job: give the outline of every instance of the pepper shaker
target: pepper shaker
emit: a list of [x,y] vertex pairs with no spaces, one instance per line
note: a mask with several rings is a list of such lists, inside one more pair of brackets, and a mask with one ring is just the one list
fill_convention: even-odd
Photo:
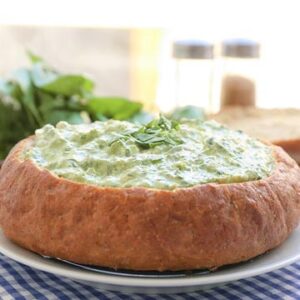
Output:
[[258,67],[260,47],[259,43],[255,41],[244,39],[231,39],[223,41],[222,46],[223,67],[221,89],[221,108],[229,106],[255,106],[256,102],[256,88],[258,71]]

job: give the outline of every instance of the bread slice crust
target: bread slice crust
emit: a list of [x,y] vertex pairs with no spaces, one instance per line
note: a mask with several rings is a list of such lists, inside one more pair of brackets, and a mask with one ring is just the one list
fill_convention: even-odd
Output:
[[80,263],[120,269],[141,270],[186,270],[208,268],[213,268],[248,260],[281,244],[299,223],[300,217],[300,170],[296,163],[279,147],[271,145],[277,166],[270,176],[261,180],[228,184],[201,184],[193,187],[164,190],[145,188],[123,188],[99,187],[75,182],[61,178],[48,171],[37,166],[33,161],[20,159],[20,155],[25,148],[31,146],[33,138],[28,138],[18,143],[6,159],[0,172],[0,224],[6,237],[23,247],[39,254],[68,260]]
[[210,115],[208,119],[213,119],[227,126],[232,129],[238,130],[239,129],[244,131],[249,135],[259,139],[268,141],[276,145],[282,147],[300,166],[300,132],[298,128],[298,125],[300,117],[300,109],[291,108],[273,109],[268,109],[249,107],[241,107],[238,106],[234,107],[229,107],[219,112],[219,113]]

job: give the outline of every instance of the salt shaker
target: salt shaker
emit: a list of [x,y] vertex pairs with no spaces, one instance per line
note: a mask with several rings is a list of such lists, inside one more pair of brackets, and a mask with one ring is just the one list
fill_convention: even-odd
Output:
[[179,40],[173,42],[173,57],[175,61],[175,106],[193,105],[203,107],[206,111],[210,111],[211,101],[213,68],[214,47],[210,42],[202,40]]

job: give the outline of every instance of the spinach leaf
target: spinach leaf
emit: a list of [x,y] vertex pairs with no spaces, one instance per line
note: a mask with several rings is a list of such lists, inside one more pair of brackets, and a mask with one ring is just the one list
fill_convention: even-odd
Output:
[[195,106],[190,105],[186,105],[188,106],[179,107],[175,109],[171,112],[168,115],[167,113],[168,118],[176,120],[189,119],[203,121],[205,120],[205,114],[203,108]]
[[120,120],[124,120],[128,119],[140,111],[142,107],[141,103],[131,101],[127,99],[120,97],[93,97],[89,99],[89,100],[86,106],[86,110],[91,113],[92,116],[96,114],[96,116],[100,114],[101,115],[106,117]]
[[14,72],[14,77],[17,82],[18,82],[21,89],[22,93],[18,98],[21,102],[24,107],[25,110],[28,118],[28,120],[33,127],[38,126],[42,126],[43,122],[39,111],[36,105],[34,97],[34,88],[31,79],[30,71],[22,68]]
[[53,110],[49,113],[48,113],[45,120],[46,122],[47,123],[55,125],[56,124],[60,121],[65,121],[71,124],[79,124],[84,123],[84,118],[82,117],[80,112],[64,110]]
[[[18,103],[18,102],[17,98],[18,99],[21,97],[22,93],[21,89],[17,81],[12,79],[8,80],[4,80],[0,79],[0,92],[2,96],[3,97],[7,96],[8,97],[6,100],[10,100],[8,99],[9,97],[14,98],[12,99],[17,100],[16,103]],[[4,98],[3,101],[5,101],[5,100]]]
[[47,92],[55,94],[59,94],[67,96],[77,95],[84,95],[87,93],[91,92],[94,86],[93,82],[85,76],[81,75],[66,74],[62,75],[43,64],[38,63],[33,65],[31,73],[33,82],[36,87]]
[[137,124],[141,124],[144,125],[148,123],[154,119],[154,117],[153,115],[149,113],[144,111],[141,111],[137,113],[130,118],[129,121]]
[[66,104],[65,103],[65,98],[59,95],[52,95],[40,90],[36,90],[36,97],[39,103],[39,110],[42,116],[44,124],[45,122],[46,124],[47,116],[47,115],[52,113],[53,109],[54,110],[64,109]]
[[23,114],[21,105],[15,98],[7,94],[4,94],[2,89],[0,92],[0,159],[3,159],[18,140],[19,140],[30,134],[30,130],[28,130],[27,120],[25,115]]
[[32,64],[39,63],[44,63],[44,60],[39,56],[35,54],[29,50],[26,51],[27,56],[31,62]]

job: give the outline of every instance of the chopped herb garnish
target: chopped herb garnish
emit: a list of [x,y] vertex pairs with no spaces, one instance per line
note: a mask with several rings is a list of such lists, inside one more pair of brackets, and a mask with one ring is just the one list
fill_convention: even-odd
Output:
[[145,125],[140,127],[137,131],[132,132],[122,136],[113,141],[113,143],[120,139],[133,139],[137,145],[141,148],[146,149],[152,148],[156,146],[164,144],[177,145],[183,142],[181,138],[179,137],[177,132],[180,126],[178,122],[173,120],[168,119],[162,115],[157,119],[155,119]]

